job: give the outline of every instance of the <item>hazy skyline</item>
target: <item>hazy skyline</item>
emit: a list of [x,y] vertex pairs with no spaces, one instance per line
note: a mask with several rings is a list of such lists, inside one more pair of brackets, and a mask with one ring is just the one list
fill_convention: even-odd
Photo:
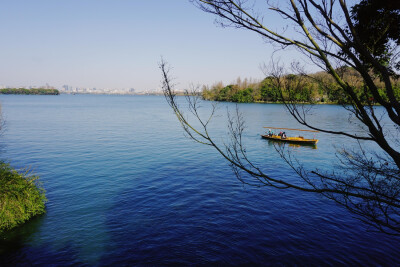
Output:
[[[39,86],[48,84],[59,88],[65,84],[80,87],[113,88],[134,88],[138,91],[159,89],[161,76],[157,65],[162,55],[172,66],[173,74],[180,89],[185,88],[191,83],[198,84],[211,84],[218,81],[226,83],[235,81],[237,77],[261,79],[263,74],[259,67],[263,62],[268,63],[274,50],[272,46],[266,43],[256,34],[248,31],[230,28],[222,28],[215,25],[213,16],[203,12],[188,1],[166,1],[158,0],[136,1],[114,0],[55,1],[49,0],[7,0],[1,1],[0,32],[3,41],[0,44],[1,67],[0,72],[0,85],[9,86]],[[286,52],[279,55],[288,61],[292,53]],[[274,22],[274,17],[265,19]]]

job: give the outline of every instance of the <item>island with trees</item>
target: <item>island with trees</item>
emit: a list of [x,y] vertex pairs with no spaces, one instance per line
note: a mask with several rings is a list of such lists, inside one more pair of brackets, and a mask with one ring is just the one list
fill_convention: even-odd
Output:
[[55,89],[35,88],[31,89],[21,88],[3,88],[5,89],[0,89],[0,94],[4,94],[23,95],[58,95],[60,94],[59,90]]

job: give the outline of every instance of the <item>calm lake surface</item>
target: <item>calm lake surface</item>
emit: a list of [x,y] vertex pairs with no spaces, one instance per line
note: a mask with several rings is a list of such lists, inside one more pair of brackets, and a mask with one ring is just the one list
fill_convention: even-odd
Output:
[[[40,176],[47,193],[47,213],[0,237],[0,265],[22,266],[31,265],[76,265],[81,266],[126,265],[211,265],[327,265],[400,265],[400,239],[379,233],[356,219],[343,208],[318,195],[290,190],[250,187],[239,182],[228,165],[214,149],[196,143],[185,137],[177,120],[162,96],[104,96],[98,95],[22,96],[2,96],[0,100],[7,127],[1,138],[1,155],[17,168],[28,167]],[[294,174],[278,155],[273,145],[260,137],[264,126],[299,128],[298,124],[285,111],[283,105],[267,104],[241,104],[240,109],[246,118],[247,128],[245,137],[250,157],[268,173],[282,179],[296,179]],[[332,168],[335,157],[334,144],[340,147],[351,145],[346,139],[318,133],[319,141],[317,150],[310,147],[292,147],[293,152],[307,167]],[[326,128],[335,129],[346,127],[347,117],[341,107],[325,105],[316,107],[313,119]],[[212,133],[221,144],[226,133],[225,107],[235,108],[233,104],[221,104],[221,114],[211,126]],[[203,104],[206,111],[210,102]]]

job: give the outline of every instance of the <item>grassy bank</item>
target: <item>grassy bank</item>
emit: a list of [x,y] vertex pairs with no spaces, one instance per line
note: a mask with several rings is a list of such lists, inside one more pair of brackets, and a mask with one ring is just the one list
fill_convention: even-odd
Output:
[[46,200],[44,190],[39,183],[38,176],[31,175],[29,172],[19,172],[10,167],[10,165],[0,161],[0,233],[15,227],[25,222],[35,216],[45,212],[45,204]]

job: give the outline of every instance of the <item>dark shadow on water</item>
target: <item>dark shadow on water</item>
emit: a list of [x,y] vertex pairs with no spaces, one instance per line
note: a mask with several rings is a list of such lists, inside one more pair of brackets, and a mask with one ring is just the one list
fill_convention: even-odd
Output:
[[[103,255],[97,264],[104,266],[140,266],[189,265],[208,266],[221,265],[264,266],[268,265],[289,266],[354,265],[398,263],[397,257],[391,252],[397,251],[397,246],[387,247],[385,241],[371,247],[371,241],[378,238],[390,240],[385,236],[368,233],[361,235],[344,225],[358,229],[361,234],[365,231],[364,227],[353,220],[335,221],[332,216],[342,216],[341,212],[331,213],[330,209],[335,207],[330,204],[323,208],[326,212],[309,216],[303,213],[308,210],[308,206],[302,207],[309,199],[296,194],[299,199],[298,203],[285,202],[285,194],[292,195],[283,190],[276,193],[279,198],[272,198],[275,192],[260,190],[243,190],[240,185],[231,185],[219,181],[227,173],[227,169],[218,169],[222,176],[217,178],[213,171],[201,169],[201,173],[191,169],[183,171],[170,171],[165,167],[149,170],[143,173],[141,178],[133,181],[131,185],[114,197],[112,204],[106,213],[105,224],[107,239]],[[380,259],[376,256],[383,252],[393,257]]]
[[256,216],[243,217],[225,213],[223,204],[215,202],[209,208],[205,207],[200,210],[193,210],[185,205],[172,206],[161,199],[154,198],[154,202],[147,208],[148,203],[146,197],[139,198],[135,189],[123,191],[108,212],[106,224],[109,237],[108,248],[99,263],[104,266],[126,265],[131,266],[187,265],[208,266],[222,265],[263,266],[279,263],[281,265],[307,265],[307,263],[318,263],[321,259],[313,255],[292,254],[289,250],[285,249],[285,243],[277,243],[278,237],[270,239],[269,226],[267,222],[260,221]]
[[[134,188],[121,193],[108,213],[106,224],[110,238],[107,249],[108,253],[104,254],[100,262],[105,266],[126,265],[130,266],[145,265],[156,266],[163,265],[196,265],[201,266],[239,264],[247,264],[256,265],[258,261],[250,256],[251,252],[242,240],[237,240],[237,234],[232,233],[232,227],[242,228],[243,225],[232,226],[222,212],[224,205],[216,203],[214,207],[208,210],[196,211],[184,204],[171,205],[171,202],[180,202],[172,198],[166,201],[163,197],[150,199],[154,202],[149,204],[149,198],[138,196]],[[237,251],[241,249],[248,250],[241,253]],[[181,197],[178,192],[177,199]]]

